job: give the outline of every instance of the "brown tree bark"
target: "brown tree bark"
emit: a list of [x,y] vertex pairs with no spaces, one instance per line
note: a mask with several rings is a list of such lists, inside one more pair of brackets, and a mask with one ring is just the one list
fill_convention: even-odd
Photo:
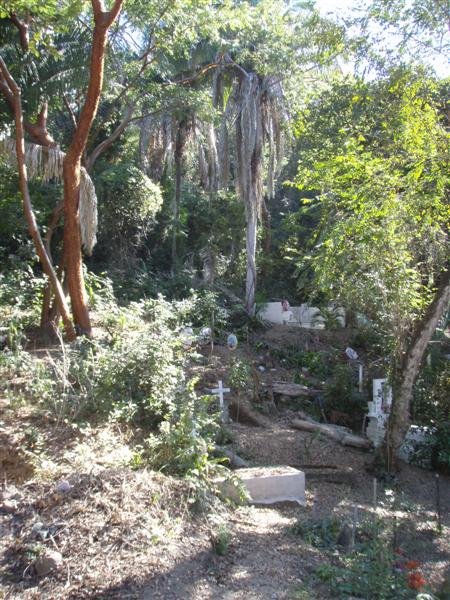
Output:
[[410,425],[410,406],[413,390],[413,386],[418,374],[427,346],[433,335],[440,320],[450,304],[450,269],[448,265],[440,277],[440,284],[431,303],[423,317],[417,325],[397,374],[394,374],[394,394],[392,410],[389,425],[387,444],[387,462],[389,471],[396,465],[398,453]]
[[64,249],[66,273],[72,308],[73,319],[79,332],[90,337],[92,332],[84,284],[84,280],[82,268],[81,239],[78,210],[81,161],[91,127],[97,111],[103,82],[105,51],[108,30],[120,12],[123,0],[115,0],[111,11],[105,11],[102,0],[91,0],[94,14],[94,25],[89,82],[85,101],[72,140],[65,157],[63,165],[64,191]]
[[16,149],[18,168],[20,188],[23,200],[23,205],[25,217],[27,221],[29,231],[35,245],[36,251],[40,259],[43,269],[49,280],[54,291],[57,304],[62,317],[66,333],[68,340],[73,340],[76,336],[75,330],[71,321],[69,311],[64,295],[50,259],[43,242],[36,221],[31,202],[28,186],[27,172],[25,164],[25,150],[23,121],[20,89],[10,74],[2,58],[0,56],[0,69],[5,82],[6,82],[14,98],[14,114],[16,130]]
[[[51,242],[55,228],[57,227],[63,213],[64,205],[62,200],[55,208],[51,216],[44,239],[44,243],[46,251],[53,264],[53,259],[51,251]],[[52,328],[52,319],[50,315],[50,311],[52,302],[52,288],[48,283],[44,289],[41,313],[41,318],[40,322],[42,330],[48,330]],[[57,272],[58,279],[61,281],[61,277],[63,272],[63,260],[61,257],[61,262]]]

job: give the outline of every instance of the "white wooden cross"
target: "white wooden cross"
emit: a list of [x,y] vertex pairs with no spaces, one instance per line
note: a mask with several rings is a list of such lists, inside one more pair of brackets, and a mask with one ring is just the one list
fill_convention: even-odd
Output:
[[225,403],[224,398],[224,394],[230,392],[230,388],[224,388],[221,380],[219,380],[217,388],[211,390],[212,393],[219,396],[219,403],[221,411],[221,419],[223,423],[229,422],[228,407]]

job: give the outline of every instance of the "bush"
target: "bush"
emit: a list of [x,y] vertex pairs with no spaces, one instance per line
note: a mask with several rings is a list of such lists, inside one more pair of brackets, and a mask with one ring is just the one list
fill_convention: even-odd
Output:
[[20,348],[25,339],[24,330],[37,326],[39,322],[42,293],[45,283],[44,277],[36,276],[30,264],[20,262],[15,270],[0,273],[0,321],[2,328],[0,335],[6,336],[6,346],[13,351]]
[[102,251],[120,265],[124,264],[135,255],[163,203],[162,193],[160,187],[154,183],[139,169],[128,163],[123,163],[111,166],[102,172],[95,180],[100,209],[99,221],[100,225],[99,234],[99,246]]
[[382,521],[365,521],[358,526],[355,533],[355,549],[347,554],[340,553],[337,542],[342,523],[332,517],[317,521],[299,521],[293,531],[301,536],[306,542],[327,552],[330,560],[319,565],[315,572],[315,577],[329,588],[329,592],[339,598],[356,597],[371,600],[395,600],[416,598],[417,593],[408,587],[413,573],[408,571],[408,561],[404,564],[390,551],[386,530]]
[[181,342],[174,328],[177,316],[170,304],[161,299],[144,303],[133,303],[127,308],[112,310],[105,318],[105,323],[111,338],[109,344],[94,347],[92,402],[96,409],[113,414],[115,418],[136,421],[150,427],[156,427],[173,408],[178,390],[182,388],[185,382],[183,369],[185,358]]
[[214,448],[214,442],[216,434],[219,428],[217,416],[212,414],[208,411],[212,400],[210,396],[197,397],[193,389],[195,381],[191,381],[186,387],[178,391],[176,402],[172,404],[170,411],[160,425],[158,434],[150,436],[147,440],[142,456],[146,463],[155,468],[173,474],[184,474],[197,477],[207,477],[209,468],[212,464],[208,456]]
[[353,417],[359,418],[366,409],[364,399],[355,387],[355,374],[351,364],[344,363],[338,364],[334,367],[331,381],[326,384],[324,392],[325,404],[327,412],[334,410],[350,414]]
[[450,421],[438,423],[434,437],[435,439],[435,445],[432,457],[432,461],[433,467],[447,474],[450,474]]

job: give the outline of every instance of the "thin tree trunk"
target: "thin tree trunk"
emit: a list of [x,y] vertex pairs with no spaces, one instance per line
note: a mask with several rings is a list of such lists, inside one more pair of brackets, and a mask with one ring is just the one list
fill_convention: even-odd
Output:
[[440,320],[450,304],[450,270],[448,266],[441,276],[441,282],[433,300],[424,316],[418,324],[403,361],[397,379],[398,383],[394,382],[394,394],[392,410],[390,419],[387,445],[389,470],[395,464],[400,447],[410,426],[410,404],[412,396],[414,383],[417,377],[427,346],[433,335]]
[[36,251],[40,259],[43,269],[49,280],[53,288],[58,306],[62,316],[67,337],[69,341],[75,339],[76,335],[72,322],[70,318],[69,311],[64,295],[49,256],[47,253],[38,228],[31,202],[28,185],[27,172],[25,164],[25,148],[22,109],[20,94],[20,90],[16,83],[11,76],[2,58],[0,56],[0,68],[4,77],[10,88],[14,98],[14,113],[16,129],[16,149],[20,187],[23,200],[23,205],[25,217],[27,221],[29,231],[35,245]]
[[171,254],[172,264],[171,268],[172,276],[177,270],[178,259],[177,250],[177,242],[179,231],[180,205],[181,196],[182,170],[183,154],[185,145],[186,127],[187,125],[185,121],[181,121],[178,125],[175,147],[174,154],[175,180],[175,185],[172,208],[173,223],[172,236],[172,250]]
[[269,255],[271,251],[272,240],[271,223],[271,215],[264,198],[261,205],[261,213],[263,228],[263,235],[262,246],[266,254]]
[[[53,260],[51,250],[51,242],[54,231],[58,224],[62,215],[64,206],[63,202],[60,202],[55,208],[51,216],[50,220],[44,240],[46,251],[53,264]],[[41,329],[46,330],[50,329],[52,326],[50,314],[50,309],[52,301],[52,287],[48,283],[44,290],[41,312]],[[61,274],[62,270],[58,269],[57,275],[59,280],[61,281]]]
[[79,220],[79,194],[81,161],[91,127],[97,111],[103,82],[105,51],[108,30],[120,11],[123,0],[115,0],[113,7],[109,12],[104,10],[104,6],[102,0],[92,0],[94,15],[94,26],[90,67],[90,75],[86,99],[73,137],[65,157],[63,165],[64,191],[64,249],[66,272],[74,322],[80,333],[90,337],[92,333],[83,276],[81,248],[81,238]]
[[179,230],[180,206],[181,190],[182,174],[181,157],[178,157],[175,153],[175,187],[172,208],[173,225],[172,234],[172,250],[171,255],[172,265],[171,270],[173,275],[177,270],[178,259],[177,252],[177,241]]
[[254,316],[255,312],[255,295],[257,274],[256,273],[256,253],[257,231],[257,224],[258,220],[256,208],[255,206],[246,206],[246,248],[247,262],[246,285],[245,305],[247,313],[251,316]]

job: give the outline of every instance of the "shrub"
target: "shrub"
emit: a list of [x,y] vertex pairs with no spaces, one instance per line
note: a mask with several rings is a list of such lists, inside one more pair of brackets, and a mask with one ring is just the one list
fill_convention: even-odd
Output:
[[355,387],[355,374],[351,365],[346,363],[341,364],[337,363],[334,368],[331,381],[326,384],[324,392],[324,396],[326,403],[326,408],[328,412],[334,409],[355,416],[357,419],[365,411],[366,407],[362,396]]
[[126,262],[130,257],[134,256],[162,205],[163,199],[160,187],[154,183],[138,168],[128,163],[122,163],[108,167],[95,180],[100,209],[99,245],[106,253],[113,252],[112,257],[121,264]]
[[0,273],[0,321],[4,330],[0,333],[7,336],[6,344],[9,349],[17,350],[25,339],[23,334],[25,330],[38,325],[40,314],[40,303],[45,282],[44,277],[35,275],[31,265],[21,262],[15,270]]
[[160,425],[158,435],[152,434],[147,440],[143,453],[144,460],[154,468],[173,474],[186,474],[197,477],[207,477],[209,468],[212,464],[208,456],[214,448],[214,442],[216,434],[219,428],[217,415],[211,414],[208,410],[212,400],[211,396],[198,397],[194,391],[195,381],[191,381],[188,385],[178,391],[176,400]]

